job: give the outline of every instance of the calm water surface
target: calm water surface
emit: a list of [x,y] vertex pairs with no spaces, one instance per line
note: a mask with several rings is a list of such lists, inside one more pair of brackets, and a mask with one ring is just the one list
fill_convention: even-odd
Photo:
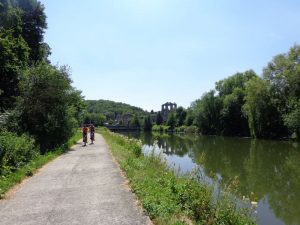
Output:
[[258,201],[256,217],[259,225],[300,225],[300,143],[279,141],[256,140],[241,138],[218,137],[212,136],[189,136],[167,135],[157,135],[149,133],[124,133],[124,135],[140,139],[144,144],[143,149],[145,153],[153,150],[157,153],[162,153],[169,164],[179,168],[182,173],[189,172],[196,167],[200,167],[208,181],[218,188],[228,186],[233,180],[237,181],[237,185],[235,194],[238,198],[249,197],[251,201]]

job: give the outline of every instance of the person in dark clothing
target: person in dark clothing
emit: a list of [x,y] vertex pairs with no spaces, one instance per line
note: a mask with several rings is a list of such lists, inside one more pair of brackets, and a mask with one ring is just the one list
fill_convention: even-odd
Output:
[[91,143],[92,145],[95,140],[94,133],[95,135],[95,128],[93,124],[90,126],[90,135]]
[[84,125],[83,129],[82,127],[83,141],[84,145],[82,146],[86,146],[87,141],[87,137],[88,129],[87,125]]

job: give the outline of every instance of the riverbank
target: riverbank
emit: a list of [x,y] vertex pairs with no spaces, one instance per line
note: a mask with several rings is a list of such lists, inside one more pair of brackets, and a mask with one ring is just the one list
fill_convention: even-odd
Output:
[[3,175],[1,175],[0,184],[0,199],[5,197],[5,193],[9,190],[14,186],[19,183],[27,177],[31,176],[40,168],[46,164],[64,153],[81,138],[81,133],[82,132],[78,131],[69,139],[69,141],[61,147],[42,155],[41,153],[37,155],[30,161],[25,165],[17,169],[13,172]]
[[196,181],[195,176],[180,176],[163,161],[161,157],[151,154],[144,156],[141,149],[142,145],[138,140],[130,139],[120,135],[112,133],[105,129],[98,130],[104,137],[117,161],[129,180],[131,189],[138,197],[143,207],[155,224],[235,224],[256,224],[250,217],[250,211],[238,210],[232,199],[225,194],[220,195],[218,199],[212,200],[213,190],[207,185]]

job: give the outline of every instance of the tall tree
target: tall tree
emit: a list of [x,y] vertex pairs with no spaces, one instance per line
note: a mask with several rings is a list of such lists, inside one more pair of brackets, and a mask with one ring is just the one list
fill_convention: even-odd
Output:
[[175,114],[174,112],[170,112],[168,116],[167,124],[170,128],[171,130],[175,130],[174,129],[176,125],[176,119]]
[[13,7],[11,1],[9,0],[0,0],[0,30],[10,30],[14,35],[14,37],[18,37],[21,33],[22,29],[22,24],[21,13],[22,13],[20,9],[16,7]]
[[219,134],[221,125],[220,122],[220,115],[222,104],[222,102],[218,96],[215,96],[215,91],[211,91],[203,95],[201,99],[197,100],[193,103],[193,107],[195,115],[195,122],[197,125],[201,133],[206,134]]
[[1,75],[0,80],[0,110],[2,111],[13,106],[14,100],[18,93],[19,72],[29,64],[33,64],[38,61],[46,60],[49,53],[49,47],[43,41],[44,30],[47,28],[46,19],[43,5],[39,2],[35,0],[0,0],[0,65],[1,63],[0,71]]
[[194,115],[193,108],[191,107],[187,109],[187,113],[185,121],[185,125],[188,126],[189,126],[193,125],[195,117]]
[[161,125],[163,122],[163,118],[161,113],[160,110],[157,114],[156,119],[156,123],[157,125]]
[[59,68],[43,63],[28,69],[20,82],[20,96],[18,99],[16,111],[19,116],[19,124],[22,132],[27,132],[35,137],[41,147],[42,151],[46,151],[62,144],[72,135],[73,128],[79,125],[76,119],[76,113],[74,103],[74,93],[80,94],[71,86],[71,80],[68,72],[65,67]]
[[0,111],[2,111],[13,107],[13,103],[15,102],[15,99],[19,92],[18,87],[19,79],[19,75],[20,71],[26,67],[28,61],[29,49],[25,41],[21,36],[15,37],[11,31],[4,30],[0,32],[0,92]]
[[29,58],[32,63],[40,61],[46,60],[50,52],[50,48],[44,41],[44,33],[47,26],[46,17],[43,4],[36,0],[19,0],[14,2],[14,6],[21,9],[22,27],[21,35],[27,43],[30,49],[30,54]]
[[275,104],[272,98],[272,93],[270,84],[267,81],[257,77],[253,77],[247,84],[246,90],[245,105],[242,107],[247,116],[250,128],[251,136],[257,138],[273,138],[282,136],[285,131],[281,117],[280,113],[277,109]]
[[254,71],[250,70],[243,73],[237,73],[223,80],[216,82],[216,89],[220,98],[221,98],[223,104],[222,105],[221,115],[220,119],[222,124],[222,134],[226,135],[235,136],[249,136],[249,130],[248,123],[247,119],[242,111],[242,107],[246,101],[244,100],[245,94],[245,87],[247,82],[252,78],[257,76]]
[[135,114],[133,118],[130,120],[129,125],[131,127],[136,127],[140,128],[141,125],[139,120],[138,115]]
[[264,78],[270,82],[273,93],[273,97],[272,97],[277,109],[282,115],[285,124],[289,129],[290,133],[296,132],[299,138],[300,134],[300,122],[299,118],[300,106],[299,102],[300,96],[300,45],[295,45],[290,49],[288,53],[284,54],[280,54],[274,57],[273,59],[264,70],[263,73]]
[[186,110],[182,107],[178,107],[175,112],[176,124],[176,126],[182,126],[184,124],[186,117],[187,114]]
[[146,131],[151,131],[152,129],[152,123],[150,115],[148,115],[144,117],[143,126],[143,130]]

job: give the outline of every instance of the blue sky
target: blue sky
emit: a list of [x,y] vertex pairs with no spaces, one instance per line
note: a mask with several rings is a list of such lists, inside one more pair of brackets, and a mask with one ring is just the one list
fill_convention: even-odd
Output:
[[56,65],[70,65],[74,86],[82,91],[86,99],[105,99],[122,102],[141,107],[147,110],[159,110],[162,104],[168,101],[187,107],[204,93],[214,88],[215,82],[238,72],[253,69],[260,75],[264,66],[277,54],[287,52],[295,43],[300,44],[300,0],[266,0],[262,1],[222,0],[211,1],[207,0],[87,0],[83,1],[65,0],[41,0],[45,7],[47,16],[48,28],[45,35],[45,40],[52,49],[51,62]]

